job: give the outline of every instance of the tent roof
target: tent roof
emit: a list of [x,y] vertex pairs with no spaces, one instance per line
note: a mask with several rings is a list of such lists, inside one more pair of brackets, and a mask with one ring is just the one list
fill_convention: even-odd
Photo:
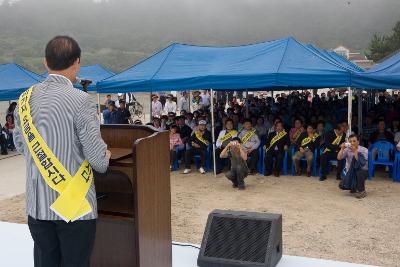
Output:
[[44,78],[36,73],[32,72],[17,64],[13,63],[9,63],[7,64],[0,64],[0,101],[13,100],[19,98],[20,94],[31,86],[42,81]]
[[400,52],[386,60],[370,69],[364,73],[360,73],[355,75],[353,79],[354,86],[359,88],[380,89],[400,89]]
[[317,53],[305,47],[290,36],[284,39],[256,44],[230,47],[210,47],[179,44],[172,44],[149,58],[130,68],[98,83],[98,92],[152,91],[202,89],[246,89],[288,87],[320,88],[329,87],[341,87],[350,86],[351,78],[351,70],[334,63]]

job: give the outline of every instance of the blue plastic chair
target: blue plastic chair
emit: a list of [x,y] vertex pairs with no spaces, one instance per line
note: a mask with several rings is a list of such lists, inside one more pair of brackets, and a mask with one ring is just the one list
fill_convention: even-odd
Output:
[[[375,165],[378,165],[389,166],[389,174],[391,178],[395,181],[395,172],[394,170],[396,166],[395,165],[394,156],[395,158],[395,147],[392,143],[385,141],[378,141],[370,146],[368,153],[368,179],[371,180],[374,175],[375,169]],[[373,158],[373,151],[377,151],[376,159]]]
[[393,170],[394,172],[394,181],[396,182],[400,182],[400,151],[397,151],[395,155],[395,165]]
[[[334,164],[337,168],[339,162],[338,161],[337,159],[333,159],[335,160],[330,160],[328,163],[327,174],[328,176],[331,170],[331,168]],[[322,155],[325,148],[320,148],[320,155]],[[319,175],[321,175],[321,167],[320,165],[319,171]],[[342,175],[345,175],[345,171],[343,167]],[[316,167],[316,157],[315,160],[315,164],[314,164]],[[316,173],[316,170],[315,171]]]
[[[286,176],[287,176],[287,166],[288,156],[288,152],[286,149],[285,152],[283,162],[283,175]],[[266,168],[264,158],[265,160],[266,154],[266,149],[265,149],[262,147],[261,146],[263,153],[262,170],[262,174],[266,174],[265,173]]]
[[[258,150],[258,160],[256,168],[257,168],[257,172],[261,174],[263,174],[262,169],[263,171],[263,147],[261,144],[257,150]],[[248,159],[251,159],[251,156],[249,156]]]
[[[317,155],[317,151],[318,153],[317,147],[314,151],[313,158],[312,175],[312,176],[316,176],[316,171]],[[292,159],[291,169],[291,173],[293,177],[294,175],[295,169],[294,162]],[[305,156],[300,159],[300,163],[303,162],[305,162],[306,165],[307,163]],[[295,150],[293,146],[292,151],[292,155],[294,155],[295,154]]]

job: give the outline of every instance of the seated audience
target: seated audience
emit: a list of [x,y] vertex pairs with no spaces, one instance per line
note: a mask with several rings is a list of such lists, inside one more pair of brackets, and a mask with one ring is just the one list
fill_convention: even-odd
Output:
[[182,141],[179,133],[177,133],[177,127],[174,123],[170,128],[170,152],[170,167],[172,170],[172,166],[177,157],[177,148],[179,148],[179,150],[183,150],[184,149],[184,145]]
[[226,173],[226,177],[232,182],[232,186],[241,190],[245,189],[245,185],[244,180],[247,176],[249,171],[246,163],[247,159],[247,153],[241,145],[241,141],[239,137],[235,137],[229,142],[219,155],[222,158],[229,158],[230,162],[230,170]]
[[162,127],[160,118],[155,118],[157,117],[153,118],[153,122],[152,124],[154,128],[160,131],[166,130],[164,129],[166,128]]
[[186,114],[186,118],[185,122],[187,126],[188,126],[193,130],[196,125],[196,122],[195,122],[193,113],[189,113],[191,112],[187,113]]
[[165,124],[166,129],[169,129],[172,124],[175,124],[176,116],[177,115],[173,112],[169,112],[168,114],[168,118]]
[[265,125],[263,117],[258,117],[257,119],[255,129],[256,127],[256,132],[260,139],[261,139],[266,136],[268,132],[268,128]]
[[296,152],[292,158],[294,162],[295,170],[295,175],[301,175],[300,162],[301,158],[305,158],[307,162],[306,174],[309,178],[311,175],[311,168],[313,163],[315,148],[318,148],[319,136],[315,134],[313,127],[309,125],[306,132],[303,132],[300,136],[297,141],[296,148]]
[[211,138],[211,134],[206,128],[206,124],[207,124],[205,120],[199,120],[198,130],[193,132],[189,139],[188,143],[190,144],[191,148],[186,150],[185,159],[185,169],[183,173],[187,174],[191,172],[191,163],[194,155],[200,155],[200,165],[199,172],[204,175],[205,171],[205,166],[208,146],[212,142]]
[[373,135],[375,131],[376,133],[377,127],[373,123],[372,117],[368,115],[365,119],[365,125],[364,123],[362,134],[363,132],[362,139],[363,143],[365,146],[369,146],[369,143],[371,139],[372,133]]
[[[275,124],[275,130],[268,135],[265,147],[266,151],[266,156],[264,161],[265,167],[265,171],[264,176],[270,176],[274,171],[274,176],[279,177],[282,169],[285,151],[288,149],[290,143],[290,139],[286,131],[284,130],[282,121],[277,121]],[[275,157],[275,162],[273,161]]]
[[188,139],[189,139],[192,133],[192,129],[187,125],[185,123],[185,117],[181,116],[179,116],[176,121],[177,123],[177,133],[179,133],[182,140],[184,144],[188,143]]
[[258,153],[258,148],[260,145],[260,140],[257,134],[256,133],[256,129],[254,128],[253,127],[250,119],[245,119],[243,123],[243,128],[238,135],[238,136],[241,140],[242,146],[246,152],[248,156],[247,159],[248,166],[250,171],[250,174],[256,174],[257,172],[257,165],[259,156]]
[[216,149],[217,169],[217,174],[222,173],[223,163],[220,157],[218,156],[220,155],[222,150],[224,150],[227,145],[233,140],[233,138],[237,137],[237,131],[233,129],[233,121],[230,119],[226,119],[225,122],[224,129],[220,131],[220,132],[216,141]]
[[304,131],[303,124],[301,120],[302,119],[296,118],[294,122],[294,127],[290,130],[289,134],[290,140],[291,145],[296,145],[300,136]]
[[[345,142],[346,136],[344,129],[343,124],[339,123],[333,130],[326,132],[322,146],[323,148],[322,152],[320,156],[320,168],[321,168],[319,181],[323,181],[327,179],[327,173],[329,161],[333,160],[337,160],[337,155],[340,149],[341,144]],[[343,162],[338,160],[338,163],[336,175],[336,179],[339,180],[341,179],[341,175],[343,168]]]
[[371,135],[370,141],[370,145],[373,144],[378,141],[386,141],[392,143],[394,143],[394,137],[392,133],[386,130],[386,125],[384,120],[382,119],[381,118],[378,122],[378,130]]

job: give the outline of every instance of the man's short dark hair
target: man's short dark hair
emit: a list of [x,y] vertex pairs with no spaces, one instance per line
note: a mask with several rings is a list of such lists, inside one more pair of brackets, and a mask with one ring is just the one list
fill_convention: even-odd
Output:
[[81,50],[77,42],[72,38],[68,36],[57,36],[50,40],[46,46],[45,52],[45,56],[47,63],[47,65],[50,70],[54,70],[58,71],[66,69],[73,65],[75,61],[81,57]]
[[348,139],[355,138],[359,141],[359,139],[358,135],[354,134],[352,134],[348,137],[350,138]]
[[243,124],[247,122],[250,122],[248,123],[252,124],[252,120],[248,118],[246,118],[245,120],[244,118]]
[[229,118],[227,120],[226,118],[225,125],[229,122],[231,122],[233,125],[233,120]]
[[237,142],[242,143],[241,139],[239,137],[236,137],[232,138],[232,141],[236,141]]

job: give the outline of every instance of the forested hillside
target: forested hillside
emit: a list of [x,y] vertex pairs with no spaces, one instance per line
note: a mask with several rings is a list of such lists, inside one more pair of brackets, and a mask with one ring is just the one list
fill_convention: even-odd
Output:
[[77,39],[83,50],[82,64],[99,63],[116,71],[120,71],[173,42],[180,42],[205,45],[227,45],[251,43],[280,38],[292,35],[303,42],[310,42],[327,49],[343,44],[356,51],[365,51],[372,37],[375,32],[385,33],[390,32],[396,21],[400,20],[400,0],[394,0],[251,0],[112,0],[104,1],[82,0],[32,0],[0,1],[0,59],[0,63],[16,62],[38,72],[43,71],[42,61],[44,45],[52,36],[60,34],[68,34]]

